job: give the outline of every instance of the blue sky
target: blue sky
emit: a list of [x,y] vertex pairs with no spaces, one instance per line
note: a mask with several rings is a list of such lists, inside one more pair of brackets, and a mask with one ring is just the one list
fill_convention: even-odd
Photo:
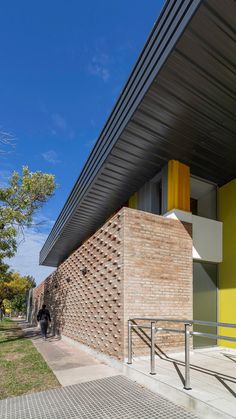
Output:
[[23,164],[28,165],[32,171],[39,170],[55,174],[59,187],[54,196],[37,217],[37,221],[44,218],[44,225],[26,232],[24,242],[20,245],[18,254],[10,263],[12,267],[23,274],[30,273],[34,275],[39,283],[51,269],[38,266],[38,253],[60,211],[98,136],[159,14],[165,0],[123,0],[117,1],[105,0],[84,2],[76,0],[65,1],[55,0],[37,2],[27,1],[10,1],[1,3],[0,48],[0,129],[12,134],[16,139],[16,148],[9,154],[1,156],[0,179],[3,184],[13,169],[20,170]]

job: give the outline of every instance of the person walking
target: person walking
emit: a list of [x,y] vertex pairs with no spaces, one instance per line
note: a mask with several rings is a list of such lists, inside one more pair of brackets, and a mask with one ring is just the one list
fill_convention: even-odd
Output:
[[41,333],[44,340],[46,340],[47,334],[48,326],[51,321],[50,313],[45,304],[43,304],[42,307],[42,309],[40,309],[37,315],[37,321],[40,322]]

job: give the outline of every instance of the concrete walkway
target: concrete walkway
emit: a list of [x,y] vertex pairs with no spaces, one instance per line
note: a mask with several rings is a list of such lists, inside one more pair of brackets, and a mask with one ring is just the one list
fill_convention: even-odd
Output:
[[115,376],[121,372],[109,366],[77,347],[75,347],[57,337],[49,336],[46,341],[42,340],[39,330],[35,327],[29,327],[22,322],[21,326],[26,335],[31,338],[36,348],[42,355],[47,363],[53,371],[61,385],[66,386],[103,378]]
[[[156,418],[195,417],[193,411],[199,418],[210,419],[227,419],[236,417],[235,392],[235,382],[233,378],[233,371],[235,367],[233,354],[222,357],[221,352],[216,351],[191,355],[191,381],[193,389],[189,391],[183,390],[183,377],[184,373],[183,354],[172,357],[156,357],[156,364],[157,376],[149,375],[149,359],[134,359],[133,365],[124,364],[107,358],[103,362],[94,351],[88,353],[84,346],[67,338],[61,339],[54,337],[49,337],[46,341],[42,340],[39,330],[22,322],[21,326],[27,337],[31,338],[34,344],[54,373],[63,387],[69,389],[65,396],[55,389],[43,392],[45,399],[50,398],[60,401],[60,397],[65,398],[69,393],[71,402],[67,405],[62,407],[56,418],[95,418],[99,417],[106,418]],[[145,395],[149,394],[147,389],[151,390],[150,397],[158,403],[163,399],[169,406],[169,416],[149,415],[147,407],[143,405],[141,410],[142,416],[135,416],[131,410],[132,400],[136,398],[135,394],[129,393],[123,402],[127,408],[126,415],[115,416],[115,400],[119,404],[121,395],[117,388],[117,383],[121,383],[123,379],[126,388],[135,392],[136,387],[133,387],[133,380],[142,385],[137,387],[138,392],[142,389]],[[108,393],[106,403],[111,407],[107,416],[87,416],[82,412],[87,406],[79,406],[73,395],[83,393],[85,388],[95,391],[92,401],[93,408],[97,411],[99,403],[99,393],[102,398],[107,387],[112,389],[114,383],[114,392]],[[37,397],[29,395],[22,399],[28,405],[31,399],[33,404]],[[71,404],[75,405],[76,416],[70,416],[66,409],[71,408]],[[8,413],[13,399],[9,399],[9,403],[5,406]],[[85,404],[91,404],[91,398],[88,394],[88,399],[83,399]],[[37,418],[37,416],[23,416],[19,419],[30,418]],[[13,419],[12,413],[5,418]],[[179,412],[179,416],[175,416],[174,411]],[[19,398],[17,397],[14,405],[16,406]],[[131,397],[131,405],[127,402]],[[78,410],[82,416],[77,416]],[[45,416],[50,418],[55,416]]]
[[191,354],[191,377],[192,391],[183,390],[183,379],[184,373],[183,354],[156,356],[156,375],[149,375],[149,358],[135,358],[132,365],[123,364],[116,361],[100,360],[95,353],[87,353],[82,346],[68,339],[62,340],[51,336],[47,341],[43,341],[37,328],[31,327],[22,321],[21,326],[27,337],[31,339],[38,350],[51,368],[63,387],[0,401],[0,419],[42,419],[53,418],[57,419],[88,418],[150,419],[155,418],[186,418],[227,419],[236,417],[236,355],[235,351],[219,348],[197,351]]
[[0,401],[0,419],[7,419],[134,419],[199,419],[200,417],[160,395],[156,394],[126,377],[117,369],[107,365],[82,349],[67,342],[54,337],[49,337],[47,341],[42,340],[38,329],[21,322],[21,326],[27,337],[31,339],[38,350],[52,369],[63,387],[7,399]]
[[190,363],[191,367],[190,371],[191,391],[184,390],[184,354],[171,354],[167,355],[161,354],[155,358],[156,370],[156,375],[150,377],[150,362],[149,357],[134,358],[133,364],[126,367],[126,375],[151,388],[156,389],[162,395],[169,394],[173,401],[186,407],[195,406],[195,411],[207,418],[236,418],[236,351],[224,348],[217,347],[209,349],[193,351],[190,356]]

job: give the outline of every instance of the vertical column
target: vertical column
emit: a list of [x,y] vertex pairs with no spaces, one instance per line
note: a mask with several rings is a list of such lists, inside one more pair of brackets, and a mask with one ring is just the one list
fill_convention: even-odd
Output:
[[129,199],[128,203],[128,207],[130,208],[137,209],[137,192],[135,192]]
[[155,322],[151,322],[151,340],[150,357],[150,365],[151,369],[150,373],[151,375],[155,375],[156,374],[155,369],[155,338],[156,326]]
[[168,183],[167,206],[167,210],[169,211],[173,209],[177,209],[185,211],[190,211],[190,168],[184,164],[178,161],[174,160],[170,160],[168,163]]
[[131,364],[132,364],[132,321],[130,320],[128,320],[128,362],[126,363]]
[[187,324],[186,322],[185,327],[185,380],[184,389],[187,390],[191,390],[190,381],[190,328],[191,324]]

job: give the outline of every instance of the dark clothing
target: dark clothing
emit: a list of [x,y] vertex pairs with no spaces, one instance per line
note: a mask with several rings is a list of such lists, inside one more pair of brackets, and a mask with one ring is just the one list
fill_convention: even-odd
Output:
[[45,338],[46,338],[48,326],[49,321],[51,321],[51,319],[49,311],[46,309],[40,309],[37,316],[37,321],[41,322],[40,323],[41,333],[44,339]]
[[41,333],[43,338],[46,338],[47,334],[48,325],[48,321],[46,320],[41,320],[40,323]]
[[45,309],[40,309],[37,316],[37,321],[45,320],[47,321],[51,321],[51,319],[50,315],[49,310]]

